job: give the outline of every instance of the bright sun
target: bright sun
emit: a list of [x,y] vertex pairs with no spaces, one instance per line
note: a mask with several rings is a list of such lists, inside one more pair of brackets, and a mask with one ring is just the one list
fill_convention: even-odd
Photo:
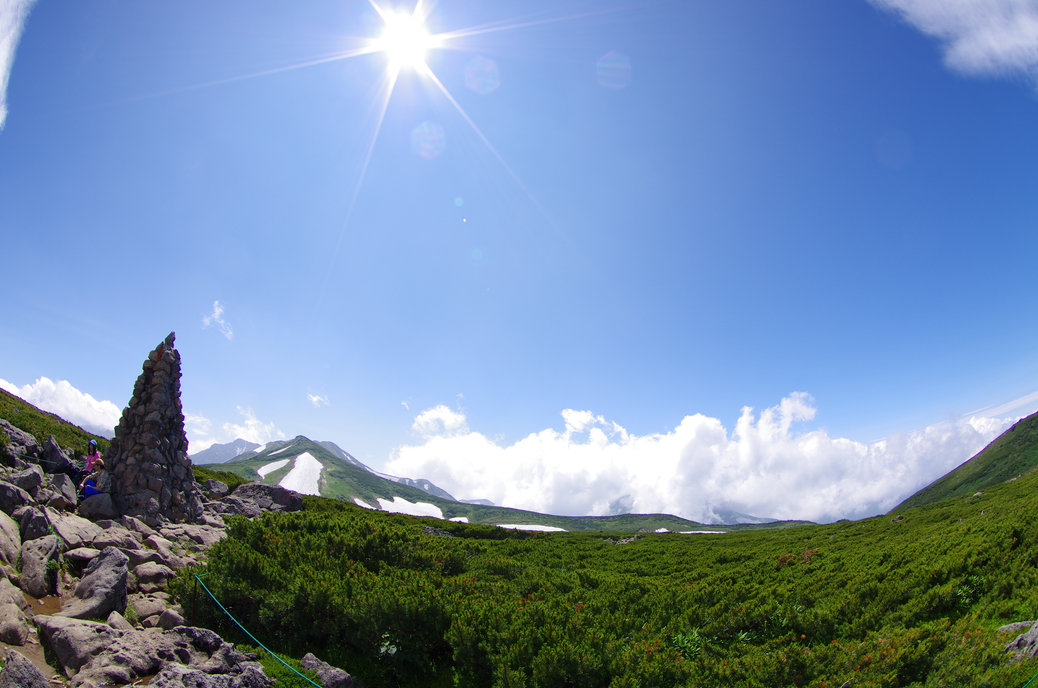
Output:
[[385,29],[381,37],[375,41],[375,49],[385,52],[392,66],[398,69],[416,69],[424,65],[426,56],[430,49],[437,47],[439,40],[430,34],[424,26],[420,17],[402,12],[391,14],[387,13],[382,16],[385,23]]

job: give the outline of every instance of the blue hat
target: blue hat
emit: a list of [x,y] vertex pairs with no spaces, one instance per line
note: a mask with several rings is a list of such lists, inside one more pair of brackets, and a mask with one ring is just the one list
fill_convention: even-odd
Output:
[[92,446],[97,446],[97,444],[96,440],[90,439],[92,440],[89,440],[88,444]]

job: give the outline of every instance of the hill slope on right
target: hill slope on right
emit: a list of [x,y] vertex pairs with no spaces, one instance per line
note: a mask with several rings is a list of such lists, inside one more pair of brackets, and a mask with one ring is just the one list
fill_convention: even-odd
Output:
[[963,496],[1026,474],[1038,467],[1038,412],[1020,420],[973,457],[939,479],[917,492],[893,509],[891,513],[929,504],[952,497]]

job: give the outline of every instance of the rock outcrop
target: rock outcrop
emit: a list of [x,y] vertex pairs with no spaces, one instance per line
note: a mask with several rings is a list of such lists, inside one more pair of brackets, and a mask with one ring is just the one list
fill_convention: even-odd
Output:
[[133,395],[115,430],[115,437],[105,455],[106,467],[112,474],[111,498],[116,511],[121,514],[137,516],[153,527],[164,521],[183,522],[198,522],[203,512],[201,495],[191,471],[180,396],[181,358],[174,346],[174,333],[170,333],[149,355],[133,388]]
[[[42,447],[29,435],[4,420],[0,428],[10,440],[0,455],[0,555],[0,643],[28,649],[25,655],[9,652],[0,671],[0,688],[59,684],[80,688],[130,684],[150,678],[150,686],[210,688],[268,688],[272,683],[255,659],[242,654],[212,631],[186,626],[184,612],[165,590],[177,571],[203,563],[208,549],[227,535],[222,514],[256,517],[268,511],[293,511],[302,508],[301,495],[278,487],[248,484],[233,490],[216,481],[208,481],[204,493],[196,483],[188,458],[180,400],[180,359],[171,334],[149,355],[104,461],[111,474],[111,492],[87,498],[76,505],[75,486],[64,469],[79,471],[53,437]],[[321,663],[320,669],[337,685],[352,685],[348,674]],[[37,644],[43,644],[54,667],[43,664]]]

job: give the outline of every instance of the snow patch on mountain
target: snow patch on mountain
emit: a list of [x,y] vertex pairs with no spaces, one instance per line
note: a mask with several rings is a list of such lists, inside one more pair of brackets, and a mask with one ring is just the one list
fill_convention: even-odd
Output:
[[498,527],[512,529],[528,531],[559,532],[567,532],[565,529],[557,527],[544,525],[532,524],[497,524]]
[[415,516],[431,516],[436,518],[443,519],[443,513],[441,509],[433,504],[422,502],[411,502],[396,495],[392,501],[382,498],[378,498],[377,500],[382,510],[396,513],[400,513]]
[[265,478],[269,474],[285,466],[289,463],[290,459],[283,459],[265,465],[256,470],[261,478]]
[[313,495],[319,495],[319,482],[323,464],[307,451],[296,457],[294,466],[290,472],[279,482],[279,486],[302,494]]

